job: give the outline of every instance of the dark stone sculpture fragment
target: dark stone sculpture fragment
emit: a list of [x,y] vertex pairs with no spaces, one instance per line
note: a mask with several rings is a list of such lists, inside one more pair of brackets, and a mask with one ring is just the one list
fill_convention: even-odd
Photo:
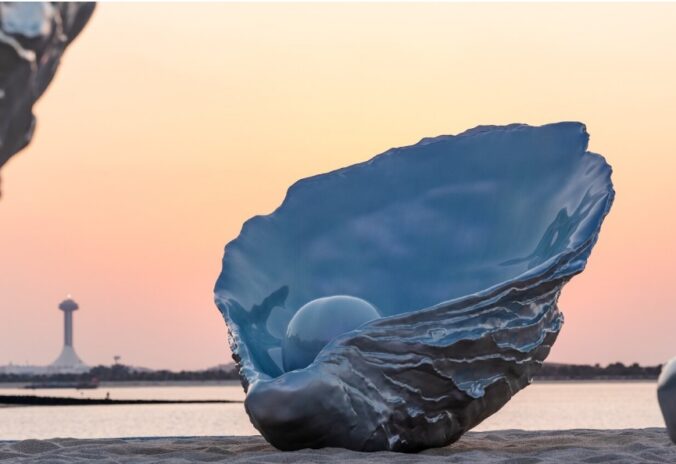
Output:
[[66,3],[56,2],[24,3],[0,2],[0,167],[13,155],[25,147],[31,140],[35,126],[35,117],[32,112],[32,108],[37,99],[43,94],[55,74],[65,49],[81,31],[93,13],[95,3]]
[[673,443],[676,444],[676,357],[664,365],[660,376],[658,380],[658,400],[665,422],[669,435]]

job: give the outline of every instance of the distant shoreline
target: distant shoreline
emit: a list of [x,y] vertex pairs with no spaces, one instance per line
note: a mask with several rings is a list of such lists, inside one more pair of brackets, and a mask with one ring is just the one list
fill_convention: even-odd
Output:
[[74,406],[97,405],[136,405],[169,404],[194,404],[243,403],[239,400],[153,400],[115,399],[105,398],[101,399],[91,398],[55,397],[47,396],[25,395],[0,395],[0,405],[7,406]]
[[240,380],[206,380],[202,381],[198,380],[179,380],[157,381],[152,380],[148,381],[138,380],[132,381],[104,381],[100,382],[100,388],[107,387],[134,387],[157,386],[183,386],[187,387],[192,386],[240,386],[241,384]]
[[656,383],[658,379],[646,378],[619,378],[613,377],[615,378],[535,378],[532,382],[533,384],[552,383]]
[[[154,380],[147,381],[139,380],[134,380],[130,381],[101,381],[98,389],[114,387],[170,387],[174,386],[181,387],[221,386],[239,386],[242,384],[237,380],[207,380],[203,381],[197,380],[187,380],[183,381],[177,380],[158,381]],[[23,388],[31,382],[0,382],[0,389],[15,388]]]
[[[236,380],[220,380],[216,381],[212,380],[204,381],[187,380],[185,381],[110,381],[100,382],[99,389],[110,388],[158,387],[192,387],[223,386],[241,386],[240,382]],[[532,383],[542,384],[547,383],[615,383],[621,382],[642,383],[655,383],[657,379],[647,378],[615,378],[535,378]],[[22,389],[29,383],[25,382],[0,382],[0,389]]]
[[[97,384],[103,386],[162,386],[235,385],[239,383],[239,375],[237,369],[232,365],[200,371],[179,371],[139,369],[120,364],[109,366],[97,366],[84,373],[63,373],[35,374],[4,371],[0,370],[0,385],[7,384],[17,385],[51,383]],[[534,379],[538,381],[572,381],[576,380],[607,381],[656,380],[661,372],[661,365],[651,366],[642,366],[636,363],[629,365],[617,362],[603,366],[599,364],[591,365],[584,365],[553,363],[545,363],[535,372]]]

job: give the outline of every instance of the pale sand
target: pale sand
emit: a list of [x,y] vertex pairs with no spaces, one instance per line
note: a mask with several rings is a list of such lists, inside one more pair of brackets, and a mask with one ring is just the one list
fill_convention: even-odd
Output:
[[205,462],[254,463],[424,463],[480,463],[521,464],[552,463],[676,463],[676,445],[671,444],[664,428],[609,430],[524,431],[470,432],[454,445],[448,447],[428,450],[417,454],[403,454],[387,452],[361,453],[339,449],[307,450],[292,452],[281,452],[273,448],[258,436],[244,437],[139,438],[83,440],[75,439],[29,440],[14,442],[0,442],[0,463],[76,463],[87,462],[108,463],[182,463]]

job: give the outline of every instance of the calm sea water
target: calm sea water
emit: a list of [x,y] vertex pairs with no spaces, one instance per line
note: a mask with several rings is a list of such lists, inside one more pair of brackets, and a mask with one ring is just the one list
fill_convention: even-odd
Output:
[[[87,438],[146,436],[191,436],[252,435],[257,433],[250,423],[242,404],[180,404],[172,405],[53,406],[0,407],[0,440],[64,437]],[[519,393],[501,410],[478,426],[477,431],[508,429],[536,430],[582,428],[605,429],[664,427],[656,398],[656,386],[654,382],[541,382],[532,385]],[[109,392],[112,399],[219,399],[242,400],[245,396],[240,386],[235,384],[211,386],[176,386],[102,387],[97,390],[84,391],[66,390],[28,390],[0,388],[0,395],[24,394],[37,394],[45,396],[66,396],[103,397]]]

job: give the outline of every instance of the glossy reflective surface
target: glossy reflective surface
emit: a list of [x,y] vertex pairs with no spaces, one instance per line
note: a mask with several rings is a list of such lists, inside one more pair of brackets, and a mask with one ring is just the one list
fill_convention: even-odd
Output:
[[[222,270],[215,289],[216,302],[229,325],[233,352],[248,390],[246,406],[254,425],[273,445],[286,449],[333,446],[367,450],[388,449],[407,451],[447,444],[500,408],[525,385],[548,353],[564,320],[556,305],[561,287],[574,275],[582,271],[613,198],[610,169],[601,156],[586,152],[588,136],[582,123],[561,123],[538,127],[521,125],[480,127],[455,136],[424,139],[416,145],[391,150],[367,162],[304,180],[291,187],[282,205],[270,216],[253,218],[245,223],[239,237],[227,245]],[[309,367],[283,374],[282,345],[286,328],[296,311],[309,301],[343,293],[372,303],[383,316],[329,342]]]

